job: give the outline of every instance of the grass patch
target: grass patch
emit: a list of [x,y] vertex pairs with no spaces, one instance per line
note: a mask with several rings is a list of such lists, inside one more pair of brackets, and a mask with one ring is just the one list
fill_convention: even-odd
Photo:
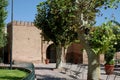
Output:
[[27,72],[16,69],[11,70],[7,69],[0,69],[0,80],[20,80],[27,76],[29,73]]

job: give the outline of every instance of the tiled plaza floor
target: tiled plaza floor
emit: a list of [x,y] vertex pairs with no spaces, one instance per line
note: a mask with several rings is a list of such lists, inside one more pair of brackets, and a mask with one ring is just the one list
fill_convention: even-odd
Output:
[[[85,72],[82,74],[83,75],[78,78],[80,79],[77,79],[68,73],[64,74],[66,73],[61,73],[61,71],[59,70],[55,70],[55,64],[35,64],[35,72],[37,80],[86,80],[87,78],[87,69],[83,71]],[[115,74],[113,74],[109,76],[106,75],[103,67],[101,67],[101,78],[100,76],[101,80],[120,80],[120,69],[116,70],[119,72],[119,76],[117,73],[117,77]]]

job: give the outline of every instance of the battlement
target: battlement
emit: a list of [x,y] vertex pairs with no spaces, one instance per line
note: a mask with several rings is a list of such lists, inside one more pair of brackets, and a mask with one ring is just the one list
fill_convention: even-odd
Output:
[[[13,25],[20,26],[34,26],[34,23],[32,22],[20,21],[13,21]],[[9,24],[11,24],[10,22]]]

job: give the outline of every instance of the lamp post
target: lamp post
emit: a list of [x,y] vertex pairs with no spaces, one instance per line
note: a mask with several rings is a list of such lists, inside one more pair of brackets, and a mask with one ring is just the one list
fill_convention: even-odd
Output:
[[11,33],[11,40],[10,53],[10,69],[12,69],[12,51],[13,39],[13,0],[11,0],[11,30],[12,28]]

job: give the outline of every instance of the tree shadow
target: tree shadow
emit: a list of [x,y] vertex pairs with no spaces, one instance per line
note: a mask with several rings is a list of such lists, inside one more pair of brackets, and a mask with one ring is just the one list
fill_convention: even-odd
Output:
[[49,75],[36,75],[38,76],[37,80],[69,80],[71,79],[62,78]]
[[38,69],[43,70],[54,70],[56,68],[44,67],[35,67],[35,70],[40,70]]
[[22,77],[17,77],[7,76],[3,76],[5,77],[0,77],[0,80],[20,80],[24,78]]

